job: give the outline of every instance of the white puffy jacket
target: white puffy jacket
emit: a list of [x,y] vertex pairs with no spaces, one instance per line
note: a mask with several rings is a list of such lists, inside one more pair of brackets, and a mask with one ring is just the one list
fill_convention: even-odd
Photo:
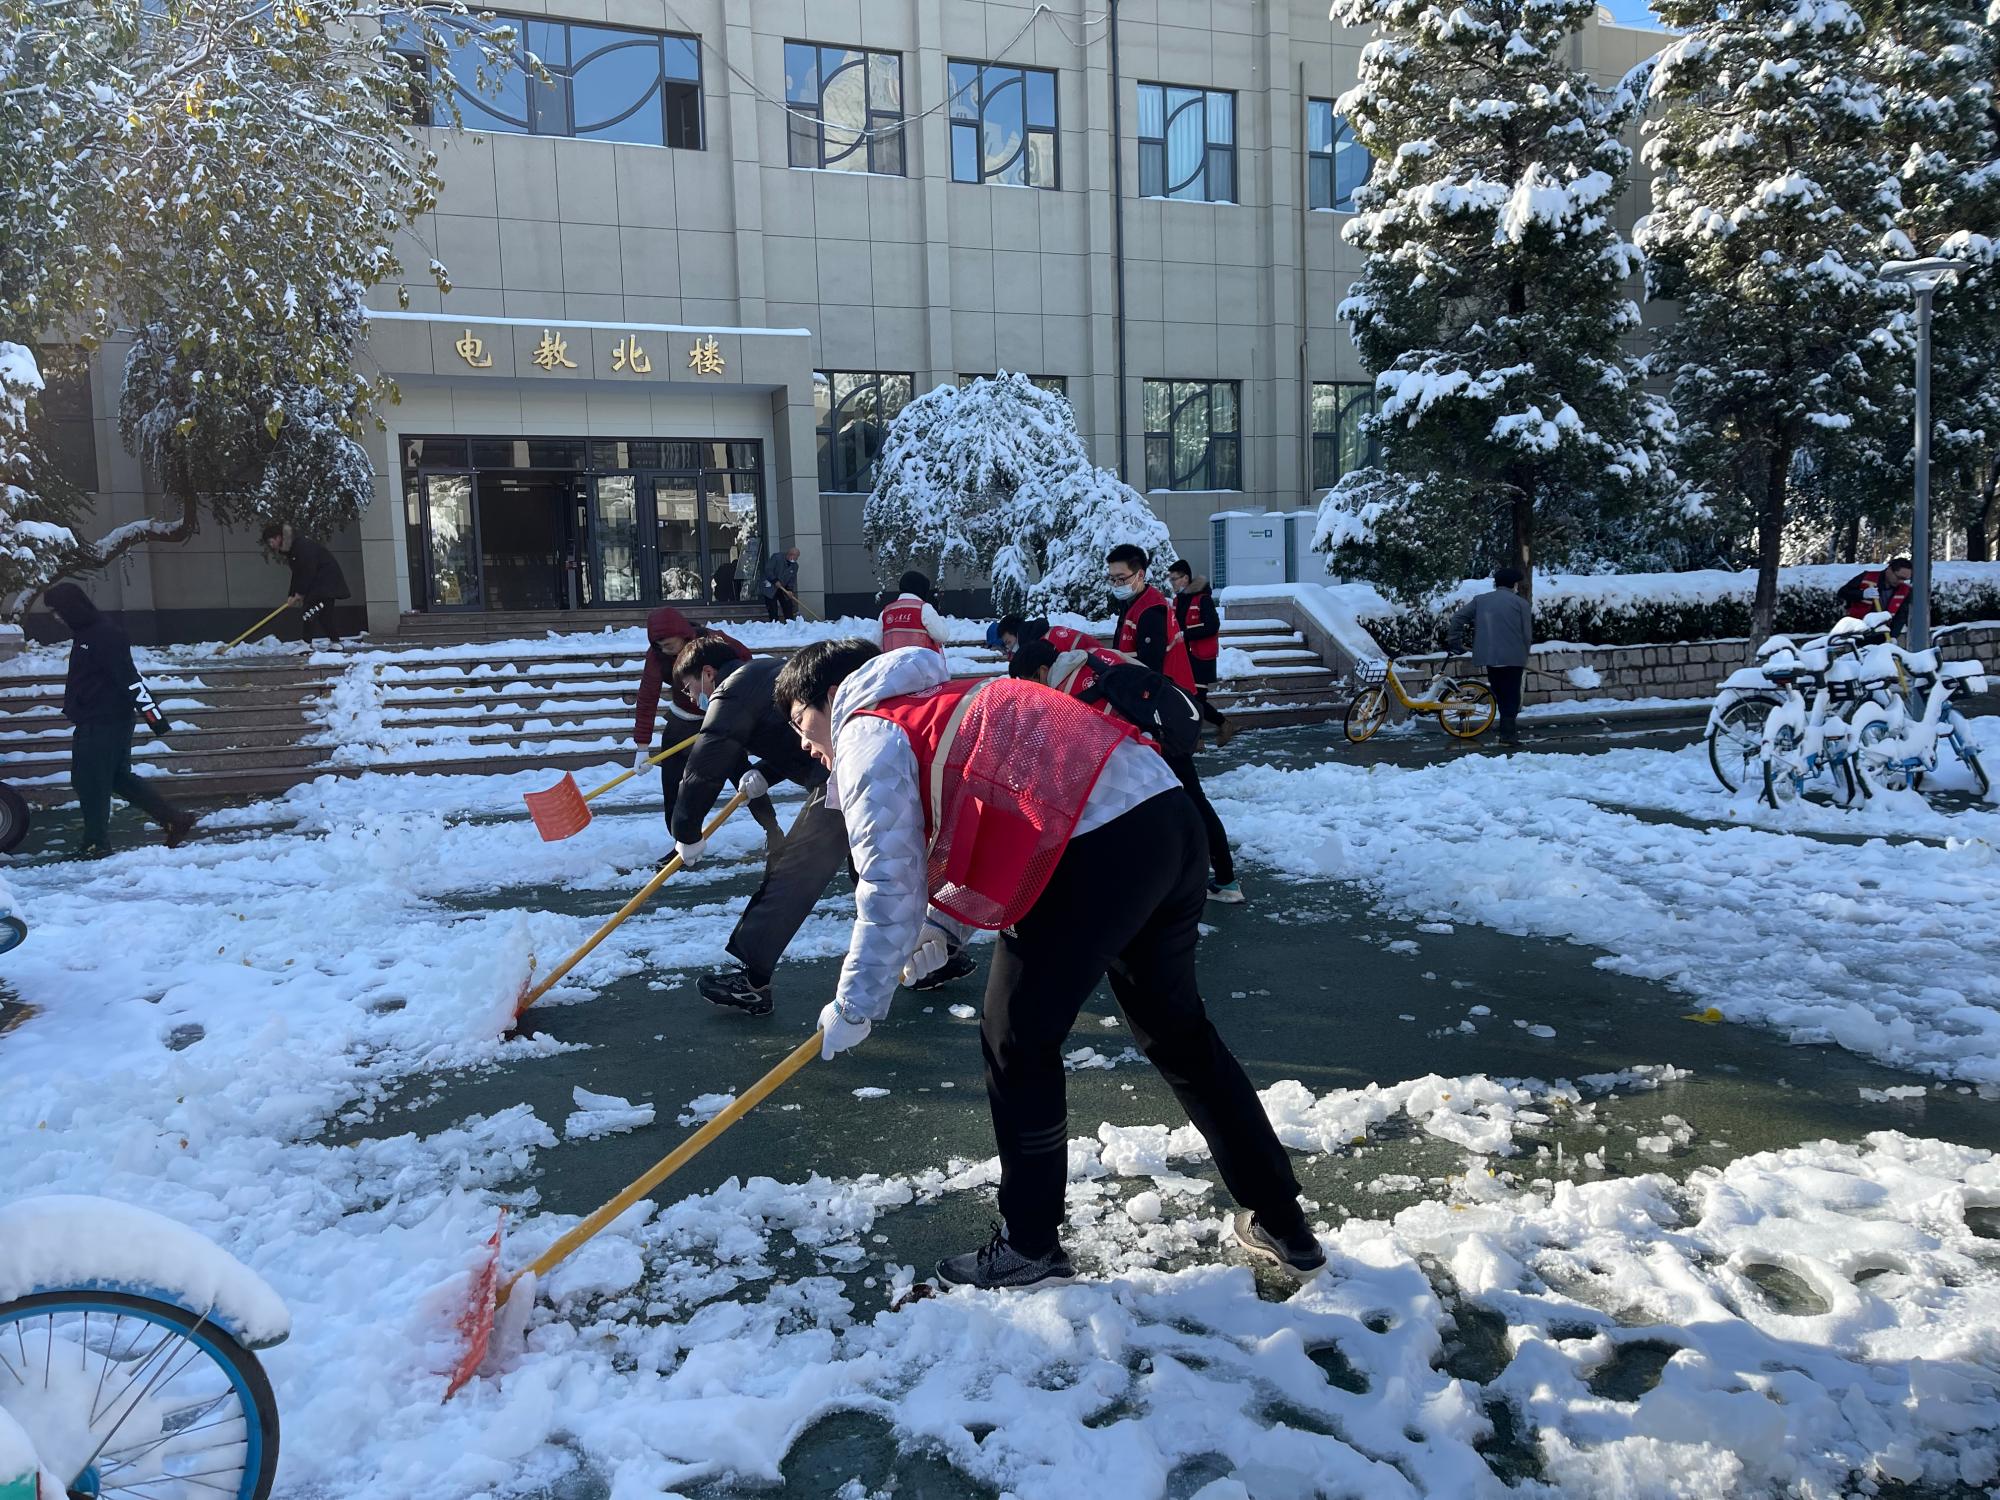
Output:
[[[850,1013],[878,1020],[887,1015],[902,967],[920,940],[928,908],[926,822],[915,754],[906,733],[890,721],[860,713],[887,699],[925,691],[950,679],[950,669],[938,653],[917,646],[887,653],[864,664],[836,689],[830,713],[834,765],[826,802],[843,814],[854,864],[857,914],[835,999]],[[1086,833],[1153,796],[1180,791],[1180,784],[1157,753],[1133,739],[1116,747],[1086,802],[1074,832]],[[931,919],[962,940],[971,930],[938,911]]]

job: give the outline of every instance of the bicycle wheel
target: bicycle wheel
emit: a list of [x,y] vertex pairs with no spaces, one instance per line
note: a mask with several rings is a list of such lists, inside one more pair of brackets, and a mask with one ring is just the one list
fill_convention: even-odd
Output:
[[1803,778],[1794,770],[1793,761],[1801,737],[1790,724],[1780,727],[1772,737],[1771,753],[1762,754],[1762,767],[1764,800],[1774,809],[1791,805],[1799,799],[1803,790]]
[[1756,764],[1762,753],[1762,734],[1764,721],[1774,705],[1772,700],[1762,697],[1748,697],[1733,702],[1718,715],[1708,734],[1707,749],[1712,771],[1727,791],[1735,792],[1756,775]]
[[1388,708],[1388,695],[1385,687],[1378,685],[1361,689],[1348,706],[1343,724],[1343,731],[1349,742],[1359,744],[1371,737],[1386,719]]
[[0,853],[11,853],[25,838],[32,821],[30,805],[13,786],[0,781]]
[[1439,696],[1438,722],[1445,731],[1455,738],[1470,740],[1484,732],[1495,720],[1497,707],[1489,685],[1485,681],[1469,679],[1448,685]]
[[1885,740],[1900,739],[1900,734],[1886,715],[1874,705],[1863,705],[1853,716],[1853,733],[1861,770],[1886,791],[1920,790],[1924,773],[1890,757],[1880,748]]
[[0,1306],[0,1404],[33,1440],[44,1466],[64,1479],[71,1500],[265,1500],[273,1485],[279,1450],[278,1414],[270,1384],[256,1357],[220,1328],[172,1304],[130,1294],[79,1290],[40,1293]]
[[1945,726],[1949,742],[1958,758],[1971,772],[1975,782],[1977,795],[1982,801],[1989,797],[1991,789],[1990,779],[1985,771],[1964,719],[1956,710],[1949,710],[1946,717]]

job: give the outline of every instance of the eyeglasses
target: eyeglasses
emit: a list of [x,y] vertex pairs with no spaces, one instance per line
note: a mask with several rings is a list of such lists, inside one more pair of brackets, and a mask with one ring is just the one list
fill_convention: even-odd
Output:
[[1130,571],[1120,572],[1114,571],[1108,573],[1109,581],[1114,584],[1123,585],[1134,581],[1138,575]]

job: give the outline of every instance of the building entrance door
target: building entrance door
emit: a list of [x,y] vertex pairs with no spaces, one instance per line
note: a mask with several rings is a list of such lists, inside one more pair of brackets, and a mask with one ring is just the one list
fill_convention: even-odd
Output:
[[429,607],[436,609],[479,608],[483,603],[478,568],[479,554],[472,474],[434,472],[423,475],[423,557]]
[[535,471],[487,470],[477,475],[479,557],[485,607],[490,610],[539,610],[569,608],[580,602],[574,590],[575,556],[571,536],[571,498],[575,483],[572,476]]

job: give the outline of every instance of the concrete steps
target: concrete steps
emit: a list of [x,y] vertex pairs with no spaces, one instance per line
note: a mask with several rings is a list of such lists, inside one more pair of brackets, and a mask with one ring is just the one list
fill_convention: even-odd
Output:
[[[173,796],[186,799],[269,794],[331,773],[480,774],[546,767],[551,775],[629,760],[634,705],[644,659],[627,644],[610,644],[600,632],[640,625],[646,611],[603,611],[574,616],[414,616],[412,633],[391,643],[369,643],[349,662],[310,663],[299,657],[225,664],[196,654],[149,666],[148,678],[176,729],[164,743],[142,730],[135,740],[135,764],[143,774],[170,774]],[[1226,622],[1223,649],[1248,654],[1253,671],[1218,683],[1216,705],[1248,727],[1323,721],[1343,711],[1348,690],[1297,632],[1280,620]],[[68,801],[68,724],[60,717],[61,677],[45,675],[0,676],[0,773],[36,801]],[[954,661],[983,674],[1004,669],[999,654],[968,643],[953,646]],[[732,612],[703,611],[706,618],[761,617],[752,605]],[[490,654],[465,654],[463,646],[491,642],[499,648]]]

